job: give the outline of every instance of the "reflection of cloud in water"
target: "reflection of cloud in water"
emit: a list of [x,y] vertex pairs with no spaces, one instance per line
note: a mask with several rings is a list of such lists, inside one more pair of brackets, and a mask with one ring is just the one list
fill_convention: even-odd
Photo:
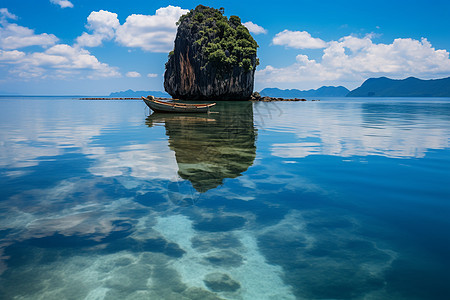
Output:
[[[93,137],[100,135],[102,126],[78,126],[57,128],[58,124],[46,125],[41,123],[41,126],[27,126],[18,130],[0,132],[0,167],[13,168],[24,168],[38,165],[40,161],[38,158],[43,157],[52,157],[62,154],[65,148],[80,148],[79,152],[88,155],[101,155],[105,152],[103,147],[97,147],[89,145],[92,141]],[[22,170],[18,173],[14,171],[9,171],[9,175],[22,175],[25,171]]]
[[177,173],[178,167],[176,162],[174,153],[168,149],[166,142],[160,141],[156,141],[151,143],[126,146],[121,147],[116,153],[110,153],[93,157],[96,159],[94,165],[88,169],[92,174],[105,177],[128,176],[141,179],[151,179],[174,180],[177,178]]
[[[271,125],[267,125],[264,129],[270,131],[294,133],[297,137],[297,141],[286,143],[273,143],[272,148],[272,155],[287,158],[300,158],[312,155],[328,155],[345,157],[356,156],[377,155],[394,158],[423,157],[429,149],[442,149],[450,147],[448,125],[448,119],[441,115],[430,113],[428,107],[433,107],[433,103],[418,105],[405,103],[387,104],[380,104],[376,106],[376,112],[371,111],[375,108],[367,104],[339,104],[322,102],[324,103],[305,103],[301,109],[295,109],[295,113],[290,113],[287,105],[282,116],[272,115]],[[398,110],[405,112],[391,111],[396,105]],[[299,105],[294,103],[289,105]]]
[[[96,102],[65,99],[47,99],[43,98],[33,99],[2,99],[0,115],[1,120],[0,125],[0,167],[13,168],[24,168],[38,165],[41,157],[52,157],[63,154],[66,149],[87,155],[100,155],[105,153],[105,147],[92,145],[94,138],[100,136],[106,130],[120,129],[120,122],[141,124],[142,116],[135,111],[138,106],[133,103],[116,103],[112,106],[110,101]],[[28,171],[24,169],[20,170],[6,170],[7,175],[22,175]],[[130,110],[130,114],[122,114],[116,107],[120,105],[124,105]]]
[[33,145],[27,146],[22,143],[12,142],[8,141],[0,143],[0,166],[10,168],[24,168],[37,165],[40,161],[34,160],[38,157],[47,156],[57,156],[61,151],[57,148],[44,148],[32,146]]

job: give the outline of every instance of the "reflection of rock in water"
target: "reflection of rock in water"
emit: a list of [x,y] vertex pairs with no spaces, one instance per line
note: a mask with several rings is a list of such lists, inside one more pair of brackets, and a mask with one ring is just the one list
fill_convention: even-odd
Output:
[[235,178],[248,169],[253,163],[256,153],[255,139],[256,133],[253,122],[253,114],[252,103],[248,102],[218,103],[213,113],[205,115],[195,114],[188,115],[184,114],[153,114],[147,118],[147,125],[152,126],[156,123],[164,123],[169,140],[169,146],[175,153],[179,169],[178,174],[184,179],[189,180],[197,191],[203,192],[221,185],[224,178]]

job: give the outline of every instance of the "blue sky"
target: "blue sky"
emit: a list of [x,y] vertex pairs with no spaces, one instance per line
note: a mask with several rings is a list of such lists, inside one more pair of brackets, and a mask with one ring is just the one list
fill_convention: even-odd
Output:
[[450,17],[450,1],[352,1],[244,1],[178,1],[30,0],[1,0],[0,5],[0,94],[51,95],[107,95],[111,92],[129,89],[138,90],[163,90],[163,74],[168,52],[172,49],[176,28],[175,22],[180,15],[200,4],[225,9],[225,15],[239,15],[259,44],[258,55],[261,63],[257,70],[255,78],[255,89],[260,90],[266,87],[309,89],[327,85],[342,85],[350,89],[357,87],[367,78],[385,76],[393,78],[417,77],[426,79],[446,77],[450,76]]

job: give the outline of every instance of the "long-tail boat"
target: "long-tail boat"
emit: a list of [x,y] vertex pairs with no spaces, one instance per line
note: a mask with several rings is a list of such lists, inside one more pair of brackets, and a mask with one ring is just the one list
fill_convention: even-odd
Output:
[[153,111],[158,112],[162,112],[185,113],[207,113],[211,107],[213,107],[217,103],[203,104],[190,104],[174,102],[168,102],[157,100],[152,96],[142,97],[142,99]]

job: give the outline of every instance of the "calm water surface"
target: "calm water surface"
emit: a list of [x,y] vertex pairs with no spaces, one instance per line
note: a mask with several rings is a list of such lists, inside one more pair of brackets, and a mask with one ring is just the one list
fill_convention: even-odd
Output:
[[221,103],[208,115],[177,115],[151,114],[141,101],[83,101],[69,98],[39,97],[30,98],[4,97],[0,99],[0,299],[450,299],[450,99],[364,99],[332,98],[317,102]]

